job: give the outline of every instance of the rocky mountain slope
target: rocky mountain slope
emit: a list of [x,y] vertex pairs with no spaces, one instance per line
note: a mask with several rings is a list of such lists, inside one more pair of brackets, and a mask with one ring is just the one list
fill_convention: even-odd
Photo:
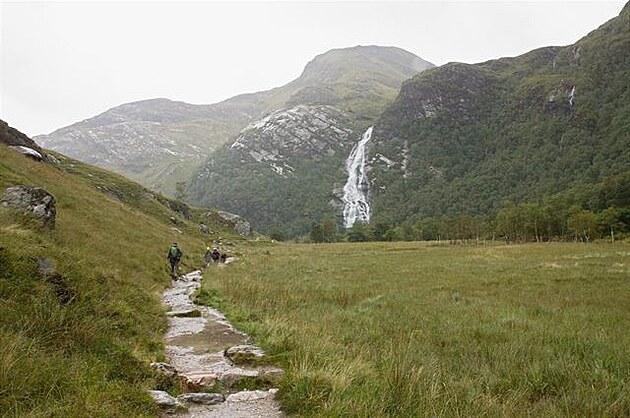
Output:
[[52,149],[83,161],[119,172],[155,190],[173,193],[176,182],[186,181],[193,169],[210,153],[262,111],[258,104],[243,96],[213,105],[195,105],[163,99],[153,99],[121,105],[94,117],[55,131],[48,135],[41,135],[33,138],[44,147]]
[[330,51],[317,57],[307,65],[301,77],[286,86],[267,93],[268,99],[281,107],[245,127],[235,139],[213,154],[194,176],[189,187],[189,197],[194,204],[210,204],[240,214],[252,222],[256,229],[266,232],[279,227],[293,235],[309,231],[311,222],[338,216],[344,177],[343,161],[364,132],[395,96],[403,80],[433,65],[401,49],[371,46]]
[[60,129],[48,135],[41,135],[33,138],[44,147],[55,150],[80,160],[119,172],[155,190],[173,194],[177,182],[188,180],[191,174],[212,153],[250,123],[272,111],[300,104],[320,104],[339,105],[351,112],[355,111],[368,118],[376,118],[386,102],[393,100],[402,81],[419,71],[432,65],[405,51],[395,48],[373,47],[357,47],[330,51],[317,57],[308,64],[300,77],[284,86],[267,91],[241,95],[213,105],[195,105],[163,99],[156,99],[124,104],[94,117]]
[[600,199],[602,183],[609,182],[627,190],[630,177],[630,6],[626,5],[622,13],[573,45],[541,48],[514,58],[504,58],[475,65],[453,63],[424,72],[405,82],[396,100],[376,123],[369,151],[370,194],[375,220],[392,224],[411,223],[428,216],[459,213],[487,214],[503,206],[506,200],[533,202],[563,193],[563,202],[601,211],[608,203]]

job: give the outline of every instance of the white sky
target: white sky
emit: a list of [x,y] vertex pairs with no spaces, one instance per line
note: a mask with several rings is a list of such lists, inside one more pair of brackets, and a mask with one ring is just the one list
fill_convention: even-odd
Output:
[[215,103],[238,94],[265,90],[282,85],[298,77],[308,61],[327,50],[358,45],[377,45],[401,47],[437,65],[453,61],[475,63],[505,56],[515,56],[539,47],[571,44],[620,12],[626,0],[522,1],[433,0],[398,2],[318,2],[314,1],[186,2],[21,2],[1,1],[0,9],[0,118],[30,136],[46,133],[96,115],[112,107],[132,101],[161,97],[198,104]]

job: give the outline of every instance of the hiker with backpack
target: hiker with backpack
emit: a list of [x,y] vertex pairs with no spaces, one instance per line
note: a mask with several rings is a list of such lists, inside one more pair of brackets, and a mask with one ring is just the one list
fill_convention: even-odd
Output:
[[173,278],[177,278],[177,272],[179,263],[181,259],[182,253],[177,244],[178,243],[173,243],[168,252],[167,257],[171,265],[171,275]]
[[213,261],[215,265],[218,265],[220,257],[220,253],[218,249],[219,248],[214,248],[211,255]]
[[206,265],[206,267],[209,267],[212,263],[213,261],[212,256],[212,252],[210,248],[211,247],[207,247],[204,256],[204,261]]

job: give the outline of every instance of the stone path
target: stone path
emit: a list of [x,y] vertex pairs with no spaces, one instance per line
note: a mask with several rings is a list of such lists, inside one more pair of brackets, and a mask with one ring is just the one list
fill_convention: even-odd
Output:
[[[169,328],[166,334],[166,353],[170,363],[153,363],[153,367],[169,375],[177,375],[187,392],[175,398],[162,391],[151,391],[152,395],[167,416],[198,418],[215,417],[249,418],[254,417],[284,417],[275,398],[276,389],[267,389],[282,377],[284,370],[267,366],[256,366],[264,356],[264,351],[258,347],[247,344],[248,336],[234,328],[218,310],[194,304],[190,297],[201,284],[201,272],[196,271],[179,277],[170,289],[166,290],[163,297],[164,304],[169,307]],[[240,384],[257,385],[262,389],[241,391],[233,389]]]

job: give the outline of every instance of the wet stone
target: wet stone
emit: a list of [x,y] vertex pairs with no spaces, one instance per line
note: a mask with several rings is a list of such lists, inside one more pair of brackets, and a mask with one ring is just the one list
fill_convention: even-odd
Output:
[[256,346],[252,345],[243,344],[241,345],[234,346],[225,350],[225,356],[227,357],[236,364],[244,364],[253,363],[262,358],[265,354],[264,350]]
[[217,393],[186,393],[178,396],[177,399],[178,401],[184,403],[193,403],[207,405],[212,405],[224,402],[225,400],[224,395]]
[[226,371],[221,375],[220,380],[223,385],[229,388],[235,386],[239,382],[246,379],[256,378],[260,375],[258,370],[249,370],[235,367]]
[[156,403],[160,408],[166,412],[171,413],[176,413],[177,408],[180,404],[177,399],[176,399],[164,391],[154,390],[149,390],[150,395],[151,395]]

